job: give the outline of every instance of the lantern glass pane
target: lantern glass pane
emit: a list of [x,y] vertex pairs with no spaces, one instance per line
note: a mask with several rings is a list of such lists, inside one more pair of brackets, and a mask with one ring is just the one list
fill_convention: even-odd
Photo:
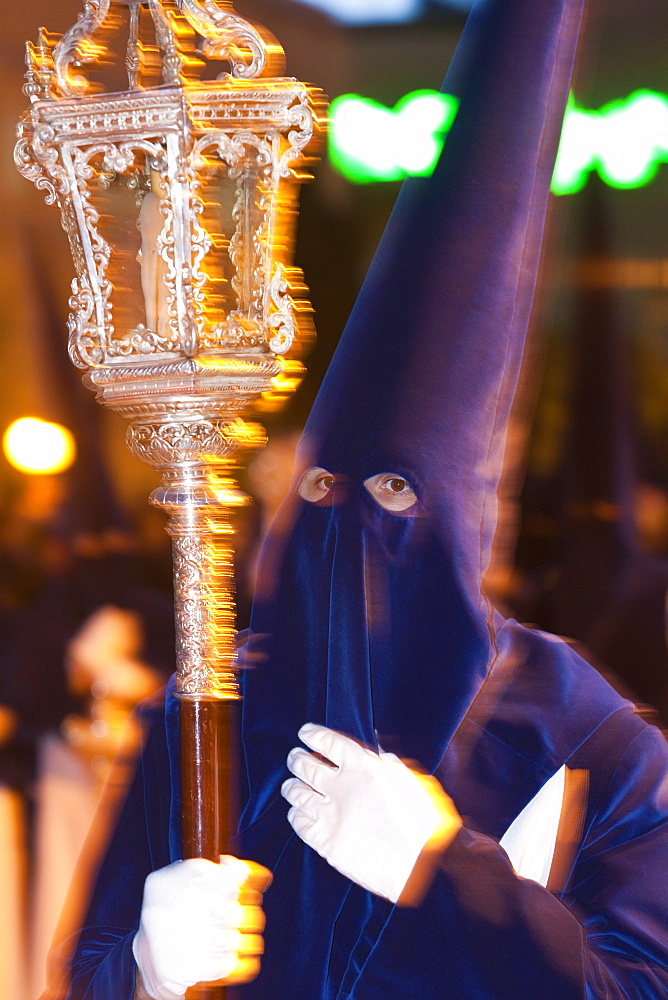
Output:
[[206,282],[206,329],[208,338],[216,338],[220,347],[229,336],[232,325],[245,331],[250,347],[255,340],[263,310],[263,266],[267,241],[267,213],[258,177],[259,171],[254,160],[230,169],[218,156],[207,158],[207,166],[200,174],[200,195],[203,207],[199,220],[211,245],[202,259],[201,270]]
[[235,281],[235,270],[230,254],[230,246],[235,230],[233,215],[235,201],[236,183],[229,176],[226,166],[219,161],[209,160],[205,171],[200,174],[199,192],[204,209],[198,219],[211,245],[202,260],[201,271],[205,281],[205,324],[207,331],[215,330],[225,323],[230,312],[236,306]]
[[[145,176],[137,170],[127,174],[114,174],[98,171],[96,178],[90,182],[89,188],[91,200],[99,215],[98,232],[109,248],[110,254],[105,270],[107,279],[111,285],[111,321],[113,328],[109,341],[110,348],[127,338],[129,333],[141,326],[152,328],[151,320],[157,322],[155,315],[151,316],[143,286],[146,282],[146,267],[143,263],[148,243],[154,247],[161,227],[159,210],[152,214],[147,227],[145,207]],[[154,292],[153,299],[158,299]]]

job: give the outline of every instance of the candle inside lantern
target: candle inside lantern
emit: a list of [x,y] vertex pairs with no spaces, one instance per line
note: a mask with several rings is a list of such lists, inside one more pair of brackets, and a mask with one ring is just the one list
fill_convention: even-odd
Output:
[[145,305],[147,328],[162,337],[167,337],[169,332],[168,289],[165,281],[167,265],[161,254],[162,246],[161,236],[164,225],[164,216],[161,209],[162,193],[162,183],[158,173],[152,169],[150,176],[150,187],[143,197],[139,215],[139,227],[141,238],[140,262],[141,266],[141,282]]

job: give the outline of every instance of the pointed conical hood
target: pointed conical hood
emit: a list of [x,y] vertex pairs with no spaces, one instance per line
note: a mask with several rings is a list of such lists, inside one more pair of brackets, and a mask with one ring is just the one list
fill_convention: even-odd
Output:
[[[437,169],[430,178],[409,180],[403,189],[307,423],[304,460],[355,474],[401,461],[443,497],[445,485],[460,522],[448,527],[460,536],[477,577],[479,544],[465,535],[470,524],[478,536],[479,511],[495,493],[506,420],[518,372],[533,295],[550,182],[571,71],[581,5],[559,2],[524,4],[486,2],[475,6],[442,90],[462,100]],[[482,540],[485,550],[494,524],[489,509]]]
[[269,903],[279,919],[269,920],[263,971],[248,995],[284,994],[304,1000],[337,995],[353,943],[372,944],[383,923],[377,902],[347,881],[290,834],[279,793],[288,754],[304,721],[321,723],[435,769],[494,661],[497,648],[494,614],[480,590],[496,518],[496,495],[508,413],[518,374],[534,290],[549,187],[572,67],[582,0],[484,0],[474,6],[444,88],[462,101],[434,176],[406,183],[307,423],[298,454],[297,488],[281,509],[264,548],[251,624],[252,658],[246,673],[243,735],[251,794],[242,820],[243,850],[275,871]]

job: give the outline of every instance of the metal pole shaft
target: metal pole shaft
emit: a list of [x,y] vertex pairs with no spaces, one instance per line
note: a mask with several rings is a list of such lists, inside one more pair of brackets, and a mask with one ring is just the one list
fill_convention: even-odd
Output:
[[[228,849],[228,842],[236,830],[236,716],[240,698],[233,666],[235,621],[234,608],[232,529],[227,504],[240,505],[246,499],[204,466],[190,466],[169,470],[166,485],[153,493],[152,502],[170,513],[167,529],[173,541],[174,582],[177,650],[177,687],[180,705],[183,858],[202,857],[216,862]],[[223,1000],[225,988],[202,988],[197,993],[208,1000]]]

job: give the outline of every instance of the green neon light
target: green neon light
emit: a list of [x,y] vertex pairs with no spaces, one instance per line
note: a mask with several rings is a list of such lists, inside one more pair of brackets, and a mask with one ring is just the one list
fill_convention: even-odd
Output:
[[330,110],[331,120],[329,143],[330,158],[334,166],[346,177],[356,183],[400,180],[408,175],[429,175],[434,168],[459,103],[455,97],[428,90],[412,92],[400,100],[393,109],[358,95],[343,95],[332,102]]
[[[358,95],[343,95],[332,102],[329,147],[331,161],[337,170],[354,183],[401,180],[408,175],[428,175],[433,170],[458,107],[457,98],[428,90],[421,90],[403,97],[393,109]],[[583,187],[593,170],[608,184],[623,189],[639,187],[653,180],[661,163],[668,161],[668,96],[640,89],[625,99],[608,103],[598,111],[584,110],[571,98],[567,107],[552,185],[554,194],[573,194]]]

